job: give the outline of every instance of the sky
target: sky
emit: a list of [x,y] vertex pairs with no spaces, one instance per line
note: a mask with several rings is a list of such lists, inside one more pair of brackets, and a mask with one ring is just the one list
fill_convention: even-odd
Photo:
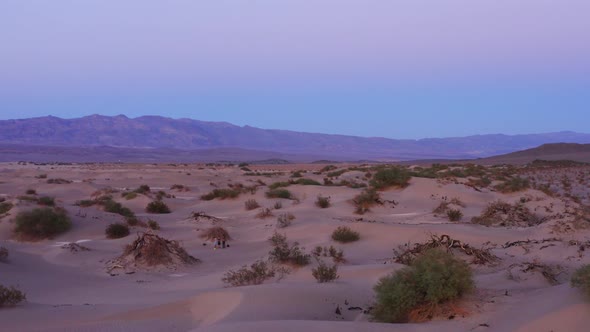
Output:
[[152,115],[234,123],[259,127],[374,137],[405,138],[443,137],[495,133],[513,134],[564,131],[590,132],[590,0],[354,0],[199,0],[118,0],[1,0],[0,5],[0,119],[16,119],[51,115],[69,119],[92,114],[137,116]]

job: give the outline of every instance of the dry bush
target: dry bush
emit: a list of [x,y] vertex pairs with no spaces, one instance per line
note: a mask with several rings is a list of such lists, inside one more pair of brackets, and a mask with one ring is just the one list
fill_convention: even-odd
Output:
[[262,260],[258,260],[252,264],[249,267],[245,265],[236,271],[232,270],[226,272],[222,279],[224,283],[234,287],[250,285],[255,285],[262,284],[264,281],[274,277],[276,273],[275,268],[270,264]]
[[356,208],[355,213],[359,214],[363,214],[370,211],[370,208],[376,205],[381,205],[382,203],[379,193],[373,189],[366,189],[361,193],[353,198],[352,203]]
[[38,198],[37,202],[39,205],[48,206],[55,206],[55,201],[53,197],[45,196],[43,196]]
[[36,190],[32,189],[27,189],[25,193],[27,195],[35,195],[37,194]]
[[9,253],[8,249],[4,247],[0,247],[0,262],[6,262],[8,259]]
[[231,238],[228,232],[222,227],[216,226],[203,231],[200,237],[206,240],[212,240],[217,239],[222,241],[226,241],[231,240]]
[[30,211],[21,212],[16,216],[15,221],[16,226],[14,231],[18,237],[24,240],[38,240],[47,238],[51,238],[67,231],[71,228],[71,222],[65,210],[61,208],[37,208]]
[[277,219],[277,227],[280,228],[284,228],[289,226],[295,218],[295,216],[291,213],[283,213],[279,215]]
[[463,216],[463,214],[461,210],[457,209],[449,209],[447,212],[447,216],[450,222],[451,221],[456,222],[461,220]]
[[68,184],[72,183],[72,181],[60,178],[51,178],[53,179],[48,179],[46,182],[49,184]]
[[105,230],[105,234],[107,238],[112,239],[116,239],[125,237],[129,235],[130,231],[128,225],[120,223],[113,223],[108,226]]
[[315,205],[320,208],[326,208],[330,207],[331,203],[331,198],[320,195],[318,195]]
[[280,201],[276,201],[273,206],[274,209],[277,210],[281,209],[283,206],[282,207],[282,202]]
[[433,210],[433,214],[438,214],[436,215],[445,214],[449,209],[449,203],[445,201],[443,201]]
[[208,201],[218,198],[222,200],[227,199],[231,199],[236,198],[241,194],[241,190],[237,189],[232,189],[228,188],[226,189],[215,189],[213,190],[209,193],[201,196],[202,201],[203,200]]
[[249,211],[256,209],[260,207],[259,203],[254,199],[249,199],[244,202],[245,208],[248,212]]
[[274,248],[269,252],[269,258],[271,262],[278,263],[282,263],[291,264],[297,266],[304,266],[310,263],[311,256],[304,253],[302,248],[300,248],[298,243],[296,242],[290,245],[287,241],[286,235],[275,232],[269,240]]
[[511,178],[500,184],[495,186],[494,188],[499,191],[503,193],[510,193],[522,191],[527,189],[530,188],[530,183],[528,179],[521,178],[519,177],[514,177],[516,178]]
[[186,186],[179,184],[175,184],[170,187],[171,190],[175,190],[181,192],[185,192],[190,191],[190,188]]
[[382,278],[374,288],[377,300],[374,308],[371,313],[374,319],[381,322],[394,323],[403,323],[411,321],[422,321],[431,319],[441,306],[452,302],[471,292],[475,288],[471,270],[467,264],[448,253],[437,249],[430,249],[414,261],[410,267],[406,267]]
[[259,213],[256,214],[256,218],[258,218],[263,219],[268,218],[273,216],[272,210],[268,208],[261,208],[259,212]]
[[330,257],[332,258],[334,263],[345,263],[346,259],[344,258],[344,254],[342,249],[339,249],[339,250],[332,246],[328,247],[317,246],[312,252],[312,255],[317,258],[316,259],[322,256],[325,257]]
[[335,241],[343,243],[347,243],[357,241],[360,239],[360,234],[346,226],[340,226],[332,233],[331,238]]
[[314,278],[319,282],[317,283],[322,283],[331,282],[339,278],[337,271],[339,267],[335,264],[331,266],[326,265],[325,263],[320,261],[318,266],[312,269],[312,274]]
[[502,201],[496,201],[489,204],[480,216],[472,218],[471,222],[487,226],[499,226],[504,227],[508,226],[529,227],[537,225],[543,222],[543,220],[531,212],[525,205],[517,203],[513,205]]
[[14,306],[26,300],[26,294],[19,290],[14,287],[6,287],[0,284],[0,307]]

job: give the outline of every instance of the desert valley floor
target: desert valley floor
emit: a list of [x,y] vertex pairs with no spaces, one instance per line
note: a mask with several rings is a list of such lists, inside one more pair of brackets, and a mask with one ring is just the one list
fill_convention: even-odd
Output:
[[[588,331],[590,324],[590,303],[569,281],[574,270],[590,262],[590,225],[588,210],[590,171],[588,166],[560,166],[513,171],[533,182],[530,187],[512,192],[493,189],[503,181],[492,177],[491,184],[480,185],[479,177],[448,171],[448,177],[412,177],[405,188],[393,187],[379,191],[380,200],[362,215],[355,213],[354,198],[361,193],[376,169],[370,165],[241,165],[167,164],[58,164],[4,163],[0,165],[0,196],[11,208],[0,216],[0,246],[8,249],[8,258],[0,263],[0,285],[17,287],[26,294],[26,301],[13,307],[0,308],[0,331],[401,331]],[[380,278],[404,267],[398,260],[400,252],[445,236],[490,254],[491,259],[478,262],[461,248],[453,248],[455,254],[471,264],[477,289],[458,304],[461,309],[451,315],[437,316],[425,322],[394,325],[372,322],[369,312],[375,299],[373,288]],[[222,281],[227,272],[269,257],[269,238],[276,232],[286,235],[289,243],[297,242],[309,254],[319,245],[343,250],[345,261],[338,263],[338,280],[319,284],[311,274],[319,259],[332,264],[328,257],[313,258],[308,266],[288,268],[289,272],[256,285],[232,287]],[[26,242],[13,234],[15,216],[20,212],[38,207],[42,196],[54,197],[56,206],[64,208],[72,222],[71,230],[52,238]],[[124,248],[146,232],[177,242],[199,263],[152,266],[131,262],[123,256]],[[139,221],[124,238],[108,239],[104,231],[111,223],[126,223],[124,216],[106,211],[101,205],[79,203],[98,199],[103,195],[111,195],[113,200],[130,209]],[[517,209],[505,211],[503,224],[483,224],[471,222],[492,204],[501,201]],[[230,235],[229,248],[213,250],[213,243],[200,235],[212,226],[222,226]],[[332,232],[339,226],[347,226],[361,235],[358,241],[342,244],[331,239]],[[222,187],[240,192],[235,198],[205,200],[200,197]],[[266,197],[271,185],[278,182],[293,195],[290,199]],[[146,213],[146,205],[159,198],[170,208],[171,214]],[[450,221],[444,211],[432,212],[443,203],[462,212],[461,221]],[[316,206],[317,196],[329,197],[330,205],[327,209]],[[286,227],[277,227],[277,218],[290,215],[291,223]],[[261,206],[250,210],[244,207],[247,200],[254,200]],[[150,219],[159,223],[159,231],[144,226]],[[150,190],[137,191],[144,184]]]

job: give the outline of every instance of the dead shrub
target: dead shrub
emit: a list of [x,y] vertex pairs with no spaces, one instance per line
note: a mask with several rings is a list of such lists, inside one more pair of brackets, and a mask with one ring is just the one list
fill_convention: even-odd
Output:
[[226,241],[231,240],[231,238],[229,234],[223,227],[217,226],[216,227],[212,227],[206,230],[204,230],[200,237],[206,240],[212,240],[217,239],[221,241]]

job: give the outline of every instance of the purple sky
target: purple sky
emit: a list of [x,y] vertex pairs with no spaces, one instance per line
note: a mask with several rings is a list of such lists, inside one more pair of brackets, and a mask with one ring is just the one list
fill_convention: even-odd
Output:
[[261,127],[402,138],[463,135],[495,132],[516,133],[568,130],[590,132],[590,83],[590,0],[504,0],[370,1],[329,0],[205,1],[4,0],[0,2],[0,119],[52,115],[74,118],[92,113],[137,115],[150,114],[230,122]]

